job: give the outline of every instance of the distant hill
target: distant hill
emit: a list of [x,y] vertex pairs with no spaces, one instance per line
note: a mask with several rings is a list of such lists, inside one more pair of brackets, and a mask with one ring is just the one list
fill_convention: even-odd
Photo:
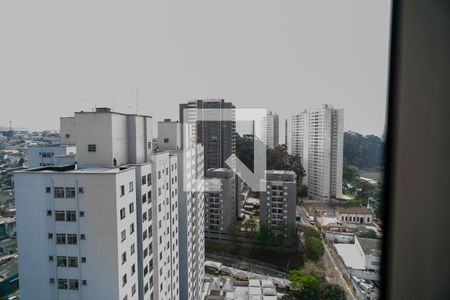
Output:
[[358,167],[358,169],[371,170],[382,170],[384,162],[383,156],[384,144],[380,137],[373,135],[367,135],[365,136],[355,132],[349,131],[344,132],[344,147],[343,152],[344,160],[344,164]]

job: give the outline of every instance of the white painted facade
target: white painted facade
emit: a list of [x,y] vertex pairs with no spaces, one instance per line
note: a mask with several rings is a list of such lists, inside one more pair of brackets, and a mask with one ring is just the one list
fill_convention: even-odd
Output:
[[77,148],[77,162],[80,167],[88,167],[95,166],[110,167],[119,166],[130,163],[136,164],[149,161],[151,152],[152,131],[150,116],[136,115],[130,115],[119,113],[112,113],[108,108],[98,108],[93,112],[76,112],[73,117],[67,117],[61,118],[61,129],[60,134],[62,138],[61,142],[76,144]]
[[157,137],[158,145],[158,151],[171,150],[178,150],[182,148],[181,133],[181,124],[177,121],[171,121],[169,118],[161,122],[158,122],[158,139]]
[[344,114],[343,109],[335,109],[329,105],[325,105],[320,109],[305,111],[292,117],[291,128],[291,146],[290,150],[293,155],[300,155],[302,160],[302,164],[306,172],[304,181],[308,186],[308,193],[310,198],[323,201],[330,200],[331,197],[338,198],[342,198],[342,179],[343,157],[343,126]]
[[28,168],[35,168],[44,166],[48,166],[69,165],[74,164],[75,160],[76,150],[76,146],[72,145],[32,145],[28,146],[27,152],[28,160]]
[[[15,174],[16,195],[20,290],[22,299],[109,299],[138,299],[138,294],[132,292],[133,288],[137,288],[138,282],[137,272],[132,273],[132,265],[137,266],[137,255],[130,253],[131,245],[137,243],[137,236],[129,231],[130,225],[136,222],[136,215],[128,210],[135,202],[135,191],[129,189],[130,182],[134,184],[135,170],[131,168],[126,170],[112,169],[89,169],[58,172],[52,171],[21,171]],[[69,258],[75,260],[77,267],[69,267]],[[69,244],[69,234],[77,240],[74,244]],[[126,230],[126,239],[122,241],[121,234],[122,230]],[[125,194],[121,195],[120,185],[126,187]],[[58,193],[59,187],[64,189],[62,199]],[[59,244],[60,235],[63,235],[66,242]],[[122,263],[122,253],[127,253],[126,261]],[[121,218],[121,209],[125,209],[125,217]],[[126,275],[126,283],[121,282]],[[62,258],[67,261],[61,263]],[[64,284],[61,280],[68,280]]]
[[[177,122],[170,122],[166,120],[158,123],[158,148],[168,150],[177,155],[178,165],[177,172],[179,213],[178,225],[179,231],[179,282],[181,299],[187,299],[192,300],[201,299],[203,286],[205,253],[204,236],[204,199],[203,188],[204,158],[203,147],[199,144],[192,143],[189,137],[185,135],[186,141],[182,150],[181,150],[181,124]],[[183,124],[186,126],[190,124]]]
[[273,149],[279,144],[279,116],[276,114],[274,114],[270,111],[267,115],[256,121],[256,126],[255,130],[256,130],[255,134],[268,148]]
[[[21,285],[21,298],[26,299],[180,299],[179,276],[178,204],[177,155],[168,151],[154,153],[150,143],[152,139],[150,118],[146,116],[130,115],[115,113],[103,108],[89,113],[80,112],[69,118],[61,118],[61,141],[74,144],[77,150],[76,164],[71,166],[49,166],[21,171],[15,173],[18,228],[19,274]],[[76,243],[68,244],[69,236]],[[64,235],[66,243],[59,244]],[[69,258],[72,266],[68,268]]]

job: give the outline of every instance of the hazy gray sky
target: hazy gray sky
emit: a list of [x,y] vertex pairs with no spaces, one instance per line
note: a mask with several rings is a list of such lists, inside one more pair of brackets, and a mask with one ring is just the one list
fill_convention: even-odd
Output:
[[123,1],[42,1],[1,1],[0,6],[0,126],[6,126],[11,119],[14,125],[35,129],[58,129],[60,116],[102,105],[113,107],[118,111],[136,112],[136,86],[140,89],[139,113],[153,115],[157,121],[166,118],[178,119],[178,103],[191,99],[204,98],[224,98],[240,107],[266,108],[279,113],[281,118],[289,118],[294,113],[326,103],[345,109],[345,128],[367,134],[371,133],[381,135],[385,121],[390,11],[390,0],[273,1]]

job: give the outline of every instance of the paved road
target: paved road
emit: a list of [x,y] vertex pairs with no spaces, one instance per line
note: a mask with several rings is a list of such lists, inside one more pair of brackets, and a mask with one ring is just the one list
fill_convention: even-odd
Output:
[[225,265],[234,267],[242,270],[249,271],[273,277],[283,278],[287,278],[287,273],[265,266],[237,259],[220,256],[212,254],[205,254],[206,260],[210,260],[219,262],[225,264]]
[[350,285],[345,280],[342,275],[342,273],[339,268],[330,252],[331,251],[328,246],[324,241],[323,243],[325,251],[323,258],[326,274],[327,280],[331,283],[340,285],[346,291],[348,299],[357,299],[352,290]]

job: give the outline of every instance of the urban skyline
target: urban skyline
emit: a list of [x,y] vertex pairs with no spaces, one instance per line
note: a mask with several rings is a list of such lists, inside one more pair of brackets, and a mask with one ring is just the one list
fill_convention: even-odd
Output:
[[101,3],[78,4],[67,7],[42,0],[39,6],[27,6],[16,1],[2,3],[0,13],[3,24],[0,29],[4,45],[0,50],[0,79],[4,83],[0,93],[0,99],[9,109],[0,111],[1,126],[7,127],[10,119],[15,126],[39,130],[59,128],[56,115],[70,115],[73,111],[88,110],[96,106],[104,106],[128,113],[136,113],[136,88],[139,89],[139,112],[146,112],[156,117],[177,119],[177,103],[195,99],[224,98],[241,108],[266,108],[277,112],[281,119],[290,119],[291,114],[325,103],[345,109],[348,116],[345,129],[367,134],[382,135],[385,124],[390,1],[345,1],[289,1],[277,3],[270,1],[229,1],[214,4],[203,1],[188,3],[142,3],[133,5],[109,3],[107,13]]

